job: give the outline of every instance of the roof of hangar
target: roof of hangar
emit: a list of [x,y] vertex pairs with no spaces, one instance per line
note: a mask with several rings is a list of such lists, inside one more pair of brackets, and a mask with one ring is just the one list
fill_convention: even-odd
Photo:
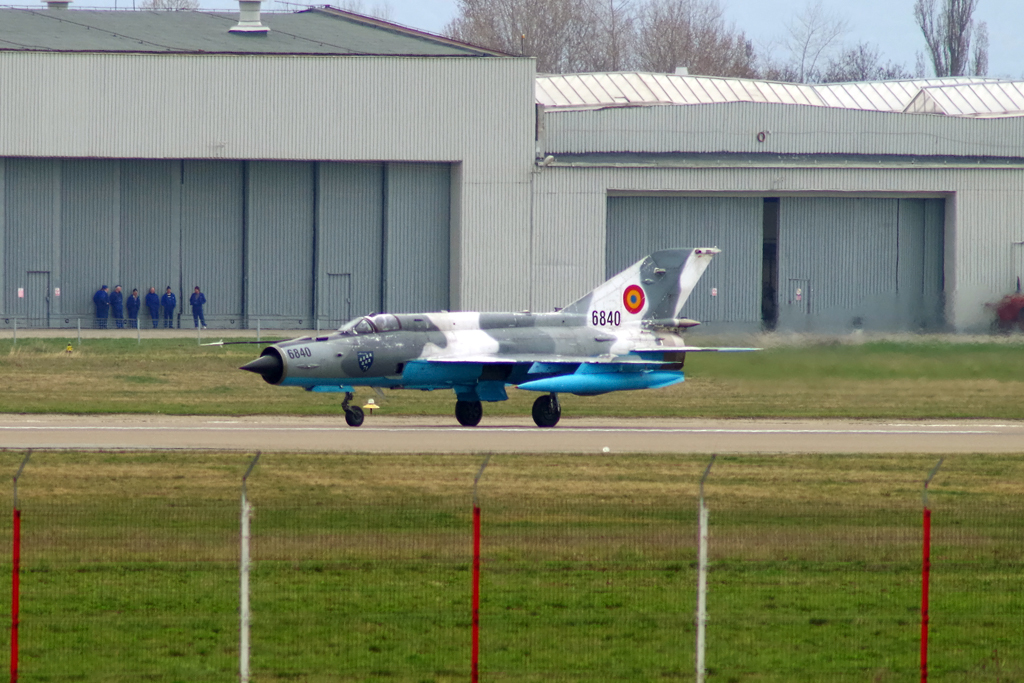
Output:
[[675,74],[633,72],[538,75],[536,83],[536,102],[551,110],[580,110],[619,107],[710,104],[740,102],[799,105],[887,112],[930,113],[957,116],[1016,116],[1024,113],[1024,83],[977,77],[966,77],[814,84],[787,83],[763,80]]
[[43,52],[135,53],[363,55],[388,56],[506,56],[499,52],[474,46],[395,24],[328,7],[321,7],[286,13],[262,12],[260,19],[269,32],[256,34],[229,32],[238,22],[238,12],[96,10],[0,9],[0,51]]

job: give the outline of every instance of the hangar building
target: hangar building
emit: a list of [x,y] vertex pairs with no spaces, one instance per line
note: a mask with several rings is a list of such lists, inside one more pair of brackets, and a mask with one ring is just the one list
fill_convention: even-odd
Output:
[[178,293],[180,314],[195,283],[207,293],[209,326],[329,328],[368,311],[549,309],[564,305],[647,252],[669,246],[718,246],[723,249],[684,311],[713,331],[984,330],[992,316],[983,306],[1015,288],[1024,268],[1024,83],[972,78],[813,86],[671,74],[535,75],[533,59],[505,55],[329,8],[281,14],[0,9],[0,325],[63,327],[92,324],[92,294],[102,284]]
[[[992,315],[983,306],[1018,287],[1024,267],[1024,85],[981,78],[810,85],[665,74],[613,73],[538,76],[536,97],[543,110],[537,155],[547,160],[534,185],[534,280],[547,283],[546,292],[559,292],[576,280],[595,281],[654,249],[679,244],[715,244],[723,249],[688,304],[687,315],[720,329],[809,331],[987,329]],[[544,295],[534,303],[542,307],[556,303]]]
[[[533,63],[330,9],[257,16],[257,30],[240,30],[239,16],[208,13],[0,9],[0,234],[3,319],[9,327],[15,315],[35,326],[71,326],[92,321],[92,294],[102,285],[177,292],[181,315],[194,284],[206,291],[209,326],[328,328],[365,312],[524,306],[529,292],[515,256],[528,253],[529,193],[534,144]],[[484,269],[494,253],[504,257]]]

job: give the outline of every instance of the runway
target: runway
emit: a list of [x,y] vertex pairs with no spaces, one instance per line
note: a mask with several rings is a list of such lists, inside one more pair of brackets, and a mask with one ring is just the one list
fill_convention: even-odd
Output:
[[347,428],[342,417],[248,417],[96,415],[92,416],[0,415],[0,446],[6,449],[189,449],[393,453],[449,453],[510,452],[565,453],[932,453],[1024,453],[1024,422],[988,421],[942,421],[902,422],[581,418],[567,418],[551,429],[538,429],[529,418],[493,418],[474,428],[460,427],[452,418],[368,416],[362,428]]

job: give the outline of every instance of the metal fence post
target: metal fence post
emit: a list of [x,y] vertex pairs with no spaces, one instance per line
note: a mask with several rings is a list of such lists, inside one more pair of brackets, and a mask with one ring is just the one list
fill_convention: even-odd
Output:
[[241,683],[249,683],[250,633],[249,578],[250,564],[250,555],[249,551],[251,506],[246,499],[246,481],[260,457],[262,452],[258,451],[242,479],[241,502],[241,542],[240,581],[240,678]]
[[699,507],[698,580],[696,626],[696,683],[703,683],[705,678],[705,633],[707,617],[706,601],[707,585],[708,512],[704,499],[704,485],[717,454],[713,454],[700,482]]

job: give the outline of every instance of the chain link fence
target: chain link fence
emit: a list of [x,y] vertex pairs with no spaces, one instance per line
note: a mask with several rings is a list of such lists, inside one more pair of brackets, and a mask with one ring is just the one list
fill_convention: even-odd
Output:
[[[22,474],[17,494],[21,516],[20,681],[237,681],[239,668],[239,484],[253,454],[186,452],[36,452]],[[253,681],[467,681],[470,674],[472,487],[482,456],[264,454],[246,485],[251,505],[251,669]],[[482,528],[480,679],[500,681],[619,681],[694,680],[697,568],[697,487],[708,459],[702,456],[591,456],[509,455],[495,454],[479,485]],[[705,487],[710,523],[706,662],[709,681],[904,681],[918,678],[921,592],[921,481],[934,462],[927,456],[793,456],[719,457]],[[1024,679],[1024,518],[1020,456],[966,456],[948,460],[929,491],[932,525],[930,681],[1011,681]],[[12,475],[25,453],[0,453]],[[11,521],[6,522],[0,542],[11,548]],[[4,614],[12,607],[9,592],[0,601]],[[11,555],[0,570],[10,577]]]

